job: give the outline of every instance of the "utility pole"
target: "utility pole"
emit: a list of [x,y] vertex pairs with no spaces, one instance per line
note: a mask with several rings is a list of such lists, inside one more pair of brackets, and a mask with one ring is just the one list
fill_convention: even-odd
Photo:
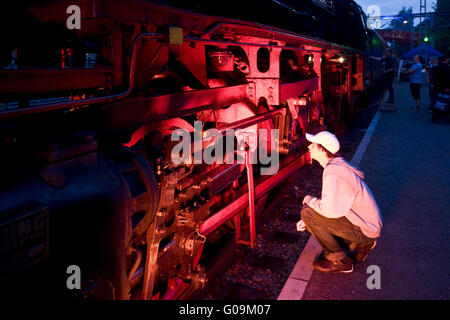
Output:
[[432,46],[434,49],[434,27],[435,19],[435,15],[434,13],[431,17],[430,22],[430,30],[429,35],[431,48]]
[[[422,23],[425,22],[426,18],[424,18],[424,14],[426,14],[426,0],[420,0],[420,7],[419,14],[420,12],[418,28],[419,36],[419,40],[418,44],[419,46],[424,42],[423,39],[423,32],[422,32],[425,27]],[[426,62],[428,60],[426,56],[424,57]]]
[[[410,50],[413,50],[415,46],[416,33],[418,36],[418,46],[424,42],[428,42],[430,46],[440,45],[436,41],[436,29],[441,29],[450,27],[449,16],[450,18],[450,10],[445,11],[427,12],[426,7],[426,0],[420,0],[420,13],[412,13],[393,15],[387,15],[379,17],[381,21],[391,21],[394,20],[402,21],[404,26],[398,28],[402,30],[409,30],[410,32],[409,36]],[[417,17],[423,25],[419,24],[417,28],[414,27],[414,22]],[[422,35],[426,33],[426,38]],[[403,36],[401,40],[406,40]],[[383,25],[383,26],[387,25],[388,22]],[[445,51],[447,48],[441,49]],[[396,40],[394,36],[394,41]],[[383,27],[380,29],[383,30]]]
[[425,17],[427,12],[426,11],[426,0],[420,0],[420,7],[419,26],[418,30],[419,34],[419,46],[423,35],[422,34],[424,27],[421,22],[425,22],[426,18]]

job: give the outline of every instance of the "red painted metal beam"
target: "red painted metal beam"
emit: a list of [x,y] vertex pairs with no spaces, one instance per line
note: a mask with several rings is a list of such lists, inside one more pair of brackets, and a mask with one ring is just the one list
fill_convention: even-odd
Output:
[[[226,106],[235,103],[247,100],[247,94],[248,84],[236,86],[197,90],[166,95],[162,96],[145,98],[131,98],[114,103],[107,112],[107,116],[105,120],[105,125],[113,127],[131,127],[137,125],[165,120],[171,118],[184,116],[208,109]],[[295,98],[312,91],[318,89],[318,78],[313,79],[284,84],[280,85],[280,101],[285,101],[290,98]],[[222,129],[224,135],[226,129],[236,129],[250,126],[271,118],[279,114],[286,112],[285,108],[275,110],[233,123]]]
[[147,98],[131,98],[117,102],[108,111],[105,123],[117,126],[124,127],[153,122],[184,116],[208,109],[227,106],[242,101],[246,99],[247,85],[240,85],[236,86],[198,90],[183,92],[160,96]]

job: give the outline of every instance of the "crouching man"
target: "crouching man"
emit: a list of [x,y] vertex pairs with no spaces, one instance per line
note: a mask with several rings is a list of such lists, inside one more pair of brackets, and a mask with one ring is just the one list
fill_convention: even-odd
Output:
[[[349,273],[353,271],[354,260],[361,262],[365,260],[368,254],[376,245],[382,226],[382,218],[381,213],[371,192],[364,180],[364,174],[341,157],[337,155],[340,147],[338,139],[330,132],[324,131],[314,135],[306,134],[307,141],[312,142],[309,147],[311,158],[317,161],[324,168],[321,199],[306,194],[303,203],[303,207],[301,211],[301,219],[297,224],[297,231],[308,230],[323,247],[323,256],[313,263],[313,267],[318,271],[330,273]],[[355,253],[353,257],[348,256],[336,237],[343,239]]]

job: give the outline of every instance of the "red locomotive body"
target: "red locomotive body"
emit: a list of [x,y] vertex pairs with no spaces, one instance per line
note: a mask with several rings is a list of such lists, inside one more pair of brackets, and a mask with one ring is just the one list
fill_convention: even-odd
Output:
[[[311,37],[303,28],[303,34],[255,22],[220,17],[140,0],[123,1],[80,0],[76,1],[21,1],[4,10],[3,24],[14,28],[3,28],[2,65],[8,67],[0,71],[0,141],[1,151],[0,214],[1,248],[0,279],[11,294],[113,299],[177,299],[203,287],[207,280],[201,261],[205,246],[219,237],[225,224],[235,226],[239,241],[241,219],[248,218],[251,246],[255,240],[255,218],[265,205],[269,192],[303,166],[310,163],[304,133],[326,128],[339,135],[346,121],[352,117],[367,92],[371,59],[370,30],[366,30],[360,8],[352,1],[308,1],[308,6],[326,15],[337,16],[331,11],[344,4],[350,8],[348,24],[358,26],[357,47],[337,44],[326,38]],[[291,22],[308,15],[285,1],[279,1]],[[70,265],[81,269],[81,283],[70,290]],[[230,147],[224,155],[220,151],[225,144]],[[186,147],[180,153],[180,140]]]

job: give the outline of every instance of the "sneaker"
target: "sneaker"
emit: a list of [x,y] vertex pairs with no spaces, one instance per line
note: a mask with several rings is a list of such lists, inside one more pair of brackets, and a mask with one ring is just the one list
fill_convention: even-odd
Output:
[[356,250],[355,259],[358,263],[365,261],[370,251],[374,249],[377,244],[377,240],[373,240],[372,243],[356,246]]
[[318,271],[328,273],[351,273],[353,270],[353,260],[349,257],[345,257],[345,258],[335,262],[328,260],[324,258],[321,258],[313,263],[313,268]]

